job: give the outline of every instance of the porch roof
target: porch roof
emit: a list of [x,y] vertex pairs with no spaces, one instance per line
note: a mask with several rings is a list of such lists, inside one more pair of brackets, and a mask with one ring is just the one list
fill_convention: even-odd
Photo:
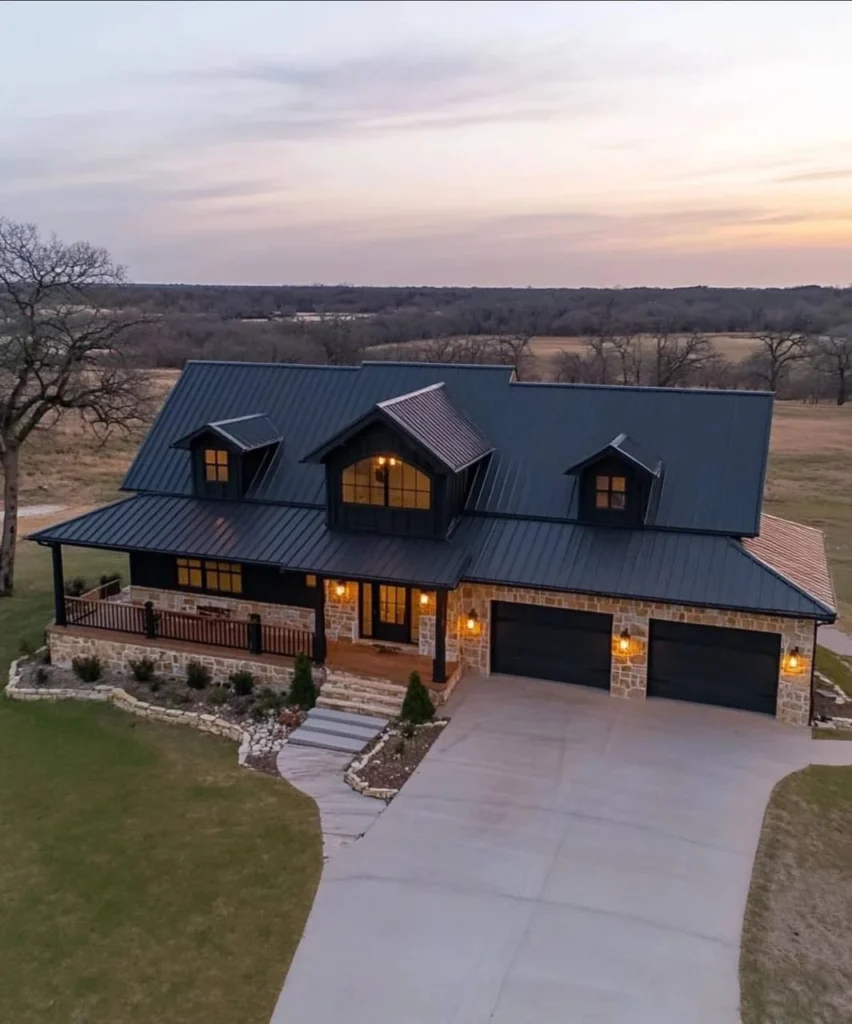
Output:
[[240,562],[276,565],[282,569],[336,577],[386,581],[428,587],[455,588],[470,557],[472,535],[480,526],[480,521],[464,521],[449,541],[334,532],[325,527],[325,510],[155,495],[137,495],[35,533],[29,538],[38,542],[231,560]]

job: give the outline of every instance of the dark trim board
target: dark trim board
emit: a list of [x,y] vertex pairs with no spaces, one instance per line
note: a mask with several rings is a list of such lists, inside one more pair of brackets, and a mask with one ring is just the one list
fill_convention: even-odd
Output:
[[781,637],[775,633],[658,620],[651,618],[649,638],[647,695],[734,708],[775,715],[776,710]]
[[490,662],[491,672],[532,677],[609,689],[610,685],[612,620],[610,615],[513,602],[494,601],[491,605],[491,639]]

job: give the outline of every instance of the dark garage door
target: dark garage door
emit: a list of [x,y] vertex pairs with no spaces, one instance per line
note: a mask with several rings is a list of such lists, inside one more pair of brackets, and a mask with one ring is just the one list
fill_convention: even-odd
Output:
[[778,634],[651,620],[647,695],[684,700],[774,714],[776,706],[777,680],[781,638]]
[[508,602],[493,602],[491,617],[491,671],[568,682],[609,689],[612,618],[607,615]]

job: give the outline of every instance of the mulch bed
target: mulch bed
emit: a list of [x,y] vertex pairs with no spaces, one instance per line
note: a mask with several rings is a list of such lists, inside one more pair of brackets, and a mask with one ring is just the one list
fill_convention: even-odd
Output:
[[[410,738],[406,738],[396,732],[392,733],[380,751],[367,762],[357,773],[359,778],[372,788],[381,789],[399,789],[412,774],[441,733],[447,722],[438,722],[415,727],[414,735]],[[381,735],[371,746],[366,753],[375,748],[381,740]]]

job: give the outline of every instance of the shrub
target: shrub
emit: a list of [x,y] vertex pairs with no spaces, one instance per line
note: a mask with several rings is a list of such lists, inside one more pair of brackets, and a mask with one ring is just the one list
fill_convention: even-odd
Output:
[[399,737],[394,744],[393,749],[393,753],[397,756],[401,757],[405,753],[406,745],[405,740],[401,737]]
[[196,661],[192,661],[187,664],[186,671],[186,677],[187,685],[192,689],[201,690],[207,687],[211,680],[211,675],[210,671],[207,667]]
[[207,696],[206,701],[212,707],[221,707],[228,702],[229,692],[224,686],[218,685],[213,687]]
[[79,596],[85,593],[87,589],[87,584],[85,579],[81,577],[75,577],[68,581],[65,586],[65,592],[67,596]]
[[99,658],[95,656],[88,657],[77,657],[72,660],[72,669],[81,681],[86,682],[95,682],[101,677],[102,669]]
[[253,721],[258,723],[263,721],[269,717],[271,709],[270,708],[259,703],[255,703],[251,708],[249,713],[250,717]]
[[173,702],[178,705],[187,705],[191,703],[192,699],[191,695],[185,692],[178,692],[173,694]]
[[416,727],[414,723],[410,721],[403,721],[400,731],[402,736],[407,739],[410,739],[414,737],[416,731]]
[[112,573],[110,574],[102,574],[99,580],[99,586],[104,586],[115,581],[120,582],[122,577],[117,573]]
[[299,654],[296,659],[293,680],[288,695],[287,701],[292,706],[297,706],[306,710],[314,707],[317,699],[317,692],[313,679],[310,659],[305,654]]
[[161,688],[161,682],[156,676],[151,678],[149,682],[149,686],[150,690],[154,693],[158,692]]
[[50,665],[52,661],[50,649],[47,644],[47,640],[45,637],[45,644],[43,649],[41,653],[41,659],[42,663],[46,665]]
[[253,674],[246,670],[240,670],[230,675],[229,679],[232,685],[234,694],[238,697],[245,697],[250,696],[253,692],[255,683]]
[[264,687],[257,696],[256,702],[256,706],[261,708],[265,713],[269,712],[277,714],[283,709],[286,703],[285,697],[277,691],[269,687]]
[[132,674],[135,680],[141,682],[150,682],[155,673],[155,664],[150,658],[144,657],[137,661],[129,660],[129,665]]
[[35,680],[38,685],[45,685],[48,681],[48,671],[42,664],[35,669]]
[[416,725],[431,721],[434,716],[435,709],[428,691],[422,682],[419,675],[416,671],[411,673],[401,712],[402,721],[410,722]]

